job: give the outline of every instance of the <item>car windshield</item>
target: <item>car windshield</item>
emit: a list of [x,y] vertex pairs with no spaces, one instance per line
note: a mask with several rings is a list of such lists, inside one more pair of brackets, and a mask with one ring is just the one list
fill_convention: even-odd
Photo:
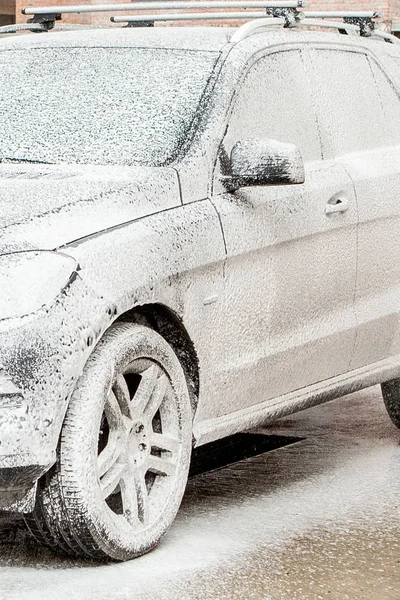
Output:
[[150,48],[54,48],[49,48],[0,51],[0,162],[19,162],[74,163],[110,165],[163,165],[173,160],[188,137],[191,123],[216,60],[216,53]]

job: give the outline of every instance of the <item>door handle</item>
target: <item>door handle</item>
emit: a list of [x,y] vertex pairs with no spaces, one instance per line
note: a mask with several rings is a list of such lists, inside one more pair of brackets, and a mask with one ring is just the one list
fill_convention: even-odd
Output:
[[325,210],[325,214],[328,215],[336,213],[342,213],[346,212],[349,208],[349,201],[345,198],[334,198],[330,200],[326,206]]

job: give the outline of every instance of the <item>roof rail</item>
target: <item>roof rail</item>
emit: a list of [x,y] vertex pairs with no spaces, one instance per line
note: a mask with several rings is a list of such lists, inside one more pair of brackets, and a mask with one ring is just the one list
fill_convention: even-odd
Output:
[[[398,44],[400,40],[389,33],[376,28],[380,26],[373,20],[381,17],[381,14],[375,11],[345,11],[341,12],[337,11],[327,12],[318,11],[320,12],[309,12],[299,13],[294,22],[289,27],[316,27],[336,29],[341,33],[353,35],[359,35],[363,37],[376,37],[381,38],[386,42]],[[257,30],[266,27],[273,25],[276,21],[269,18],[257,18],[242,25],[231,38],[231,43],[236,43],[247,37]],[[324,19],[331,19],[333,18],[343,18],[342,22],[325,21]],[[289,25],[285,23],[286,27]]]
[[122,16],[111,17],[111,21],[115,23],[125,23],[129,26],[138,26],[136,24],[173,21],[220,20],[237,20],[260,19],[269,20],[271,25],[285,24],[285,20],[273,17],[266,19],[265,13],[259,12],[224,12],[198,13],[195,12],[191,13],[154,14],[131,16],[124,17]]
[[[248,37],[256,31],[265,27],[274,26],[278,23],[283,21],[282,19],[278,20],[276,17],[263,18],[251,20],[239,27],[230,39],[230,43],[234,44],[239,42]],[[331,22],[327,23],[322,20],[307,19],[306,25],[311,26],[313,25],[318,26],[325,26],[329,28],[342,29],[345,27],[345,23],[338,23],[332,24]],[[349,30],[358,35],[359,30],[356,26],[352,25]],[[295,28],[304,23],[304,18],[303,17],[303,20],[296,23]]]
[[195,0],[159,1],[144,1],[140,0],[134,3],[124,4],[95,4],[60,6],[36,7],[30,7],[22,9],[22,14],[29,15],[38,15],[97,12],[119,12],[137,10],[158,10],[187,8],[195,10],[198,8],[249,8],[262,7],[266,9],[273,9],[278,8],[283,9],[304,7],[306,4],[301,0],[276,1],[258,0],[211,0],[207,1]]
[[[21,31],[42,32],[46,32],[50,29],[46,23],[26,23],[22,24],[13,24],[5,26],[0,26],[0,34],[10,34],[17,33]],[[110,28],[106,25],[96,25],[74,24],[64,23],[66,24],[61,24],[56,27],[56,31],[71,31],[87,29],[103,29]]]
[[[21,10],[23,14],[32,16],[27,24],[0,27],[0,33],[11,33],[22,30],[45,31],[52,29],[56,21],[61,20],[63,14],[80,13],[138,11],[164,11],[158,13],[111,17],[111,21],[117,23],[125,23],[129,26],[153,26],[156,21],[230,20],[235,19],[251,20],[238,29],[231,38],[231,43],[236,43],[260,28],[279,25],[286,27],[313,26],[338,29],[342,33],[365,36],[379,37],[390,43],[399,43],[398,38],[380,30],[375,20],[381,16],[377,11],[317,11],[303,12],[299,10],[307,5],[304,0],[275,1],[261,0],[161,0],[155,1],[139,0],[128,4],[93,4],[62,6],[27,7]],[[212,10],[224,8],[224,12],[203,12],[163,13],[170,10],[175,11],[180,9],[194,11],[208,8]],[[323,19],[344,19],[340,22],[326,21]],[[264,12],[250,12],[245,9],[260,9]],[[228,9],[240,9],[240,12],[226,12]]]
[[306,11],[303,13],[305,18],[327,19],[346,18],[368,18],[372,19],[375,18],[379,18],[383,15],[377,11]]
[[[207,8],[214,9],[234,9],[261,8],[267,11],[272,10],[278,10],[284,12],[298,12],[298,9],[306,5],[305,0],[280,0],[276,1],[262,0],[213,0],[209,1],[199,0],[186,0],[149,2],[140,0],[129,4],[104,4],[59,6],[29,7],[22,9],[23,14],[33,16],[27,23],[40,23],[45,25],[46,29],[52,29],[56,21],[61,20],[63,14],[82,13],[111,12],[154,10],[168,10],[187,9],[194,10]],[[171,20],[169,19],[147,19],[139,18],[131,21],[141,25],[152,25],[155,20]],[[249,18],[245,12],[237,18]],[[216,17],[214,18],[226,18],[228,17]]]
[[[249,21],[239,28],[231,38],[231,43],[237,43],[258,29],[270,26],[282,25],[286,27],[318,27],[338,30],[342,33],[367,37],[372,35],[383,39],[388,42],[399,43],[399,39],[386,32],[377,29],[375,19],[380,18],[381,14],[376,11],[362,11],[300,12],[295,8],[275,7],[266,7],[266,12],[232,12],[149,14],[111,17],[111,21],[117,23],[125,23],[129,26],[153,26],[154,22],[167,21],[180,21],[245,19]],[[177,8],[185,6],[207,8],[211,5],[215,8],[227,4],[240,8],[245,4],[247,9],[254,5],[250,2],[194,2],[179,2],[163,2],[163,8]],[[144,5],[158,8],[159,3],[145,2]],[[325,19],[342,18],[342,22],[325,21]]]
[[0,34],[10,34],[15,33],[21,31],[34,31],[39,32],[46,31],[46,27],[41,23],[26,23],[22,24],[13,24],[0,27]]

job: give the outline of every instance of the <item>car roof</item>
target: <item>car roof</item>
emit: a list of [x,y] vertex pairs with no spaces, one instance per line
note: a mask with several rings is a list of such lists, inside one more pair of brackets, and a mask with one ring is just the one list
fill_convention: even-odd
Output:
[[232,28],[212,27],[165,27],[143,28],[112,27],[108,28],[85,28],[69,31],[55,31],[39,33],[15,34],[4,39],[0,39],[0,49],[11,49],[54,47],[116,47],[181,49],[196,51],[210,51],[219,52],[226,44],[236,29]]
[[[116,47],[177,49],[190,51],[221,52],[238,28],[229,27],[204,26],[200,27],[191,26],[171,27],[126,27],[88,28],[84,26],[76,30],[35,33],[12,34],[3,39],[0,35],[0,50],[40,48],[97,48]],[[278,28],[259,29],[239,43],[244,54],[251,54],[251,49],[258,50],[262,47],[266,48],[277,45],[292,43],[319,43],[368,48],[395,56],[400,56],[400,44],[391,44],[365,37],[345,36],[335,32],[298,29]]]

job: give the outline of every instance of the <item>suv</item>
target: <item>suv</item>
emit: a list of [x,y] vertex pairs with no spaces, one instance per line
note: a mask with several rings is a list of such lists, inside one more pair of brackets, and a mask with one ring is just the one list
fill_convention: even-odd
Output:
[[400,427],[400,207],[400,47],[361,37],[284,28],[273,28],[241,28],[117,28],[7,37],[0,41],[0,204],[2,217],[0,243],[0,509],[22,512],[34,537],[53,548],[98,559],[126,560],[152,549],[174,520],[186,485],[191,448],[380,382],[391,419]]

